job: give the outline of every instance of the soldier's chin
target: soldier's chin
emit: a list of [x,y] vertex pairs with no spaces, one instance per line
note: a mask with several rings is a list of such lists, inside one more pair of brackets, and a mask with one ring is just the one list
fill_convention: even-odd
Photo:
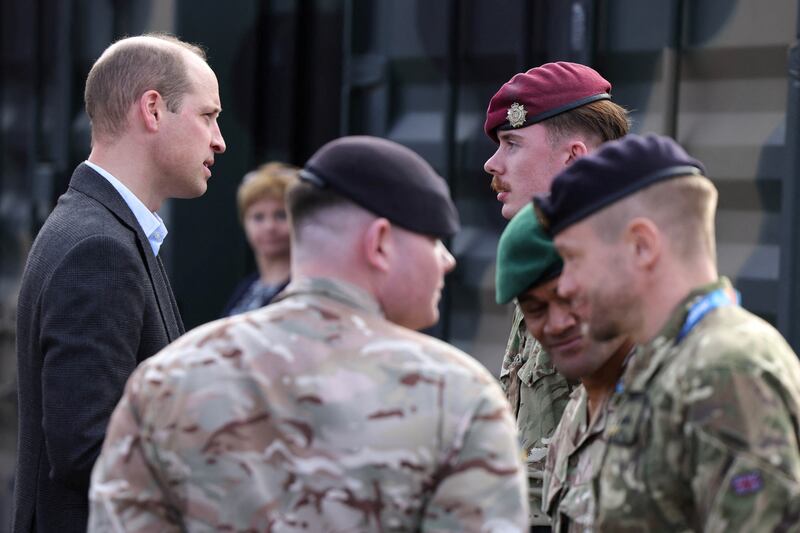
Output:
[[575,359],[566,360],[566,359],[558,361],[554,356],[553,361],[553,365],[558,373],[570,381],[576,381],[587,375],[583,362]]
[[578,363],[586,349],[585,336],[579,336],[572,339],[568,342],[552,345],[548,348],[546,348],[552,359],[554,364],[557,368],[562,367],[568,372]]
[[419,331],[431,328],[439,322],[439,314],[437,309],[432,312],[430,316],[424,316],[420,315],[415,317],[413,321],[405,324],[398,324],[413,330]]

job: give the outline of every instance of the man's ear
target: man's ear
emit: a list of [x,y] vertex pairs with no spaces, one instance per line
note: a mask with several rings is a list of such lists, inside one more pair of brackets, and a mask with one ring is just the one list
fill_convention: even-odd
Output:
[[364,256],[369,266],[381,272],[388,272],[390,268],[392,258],[395,249],[392,237],[392,225],[386,218],[377,218],[368,226],[364,234],[362,244],[364,252]]
[[567,154],[566,159],[565,166],[574,163],[578,159],[588,154],[589,150],[584,141],[578,139],[574,139],[567,144]]
[[651,270],[658,262],[662,254],[664,243],[664,236],[652,220],[642,217],[638,217],[631,220],[628,224],[625,230],[624,239],[626,243],[626,250],[630,253],[633,265],[642,270]]
[[163,100],[159,92],[154,90],[148,90],[141,95],[137,102],[137,114],[141,119],[144,126],[147,131],[154,132],[158,130],[165,108]]

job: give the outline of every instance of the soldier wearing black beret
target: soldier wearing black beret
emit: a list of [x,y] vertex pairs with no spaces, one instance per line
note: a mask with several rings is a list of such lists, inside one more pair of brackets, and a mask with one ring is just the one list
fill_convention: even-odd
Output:
[[444,238],[453,236],[459,230],[459,216],[451,199],[447,184],[424,159],[404,146],[381,138],[366,136],[351,136],[338,139],[320,148],[308,161],[300,173],[300,178],[320,189],[329,189],[367,210],[413,232]]
[[597,505],[590,528],[599,531],[774,531],[795,529],[800,515],[800,365],[795,354],[773,327],[740,307],[731,283],[717,274],[714,227],[717,193],[702,164],[667,137],[629,135],[578,161],[555,178],[551,193],[534,200],[540,219],[553,237],[564,262],[557,293],[570,301],[594,338],[601,341],[626,333],[639,345],[616,387],[604,435],[607,446],[595,485]]
[[300,180],[286,194],[292,232],[292,282],[276,301],[260,309],[198,327],[138,368],[113,416],[103,451],[93,473],[91,531],[132,530],[165,531],[268,531],[521,531],[528,526],[527,486],[511,411],[496,379],[475,360],[450,345],[413,330],[430,326],[438,320],[437,305],[444,276],[456,263],[439,239],[458,231],[458,218],[445,181],[418,154],[396,143],[372,137],[345,137],[324,145],[307,161]]
[[[492,177],[491,185],[497,195],[503,217],[510,219],[537,194],[548,191],[552,177],[566,166],[594,150],[603,142],[621,137],[628,132],[629,126],[626,110],[612,101],[612,85],[597,72],[588,66],[567,62],[553,62],[516,74],[498,90],[489,103],[484,128],[486,135],[499,146],[483,167]],[[542,475],[548,440],[557,426],[573,385],[556,372],[548,355],[525,328],[519,308],[515,306],[513,322],[504,355],[500,378],[514,410],[530,476],[531,526],[549,531],[549,521],[541,510]]]

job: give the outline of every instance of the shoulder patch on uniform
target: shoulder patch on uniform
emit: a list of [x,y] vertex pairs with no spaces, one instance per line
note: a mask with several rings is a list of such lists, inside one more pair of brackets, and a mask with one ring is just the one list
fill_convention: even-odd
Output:
[[763,487],[763,480],[760,471],[750,471],[738,475],[732,478],[730,484],[731,488],[735,494],[742,496],[752,494],[760,491]]

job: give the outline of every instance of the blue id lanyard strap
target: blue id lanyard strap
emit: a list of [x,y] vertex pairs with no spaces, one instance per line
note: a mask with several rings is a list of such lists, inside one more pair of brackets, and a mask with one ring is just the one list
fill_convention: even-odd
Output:
[[[739,292],[732,289],[720,288],[705,295],[690,308],[685,321],[681,329],[676,338],[675,344],[680,342],[707,314],[716,308],[734,304],[740,305],[740,296]],[[622,376],[617,383],[615,389],[615,393],[622,393],[624,389]]]
[[685,321],[679,333],[676,338],[676,343],[678,343],[710,312],[716,308],[734,304],[734,297],[736,304],[739,304],[740,298],[738,291],[730,291],[734,293],[733,299],[725,288],[721,288],[705,295],[690,308]]

